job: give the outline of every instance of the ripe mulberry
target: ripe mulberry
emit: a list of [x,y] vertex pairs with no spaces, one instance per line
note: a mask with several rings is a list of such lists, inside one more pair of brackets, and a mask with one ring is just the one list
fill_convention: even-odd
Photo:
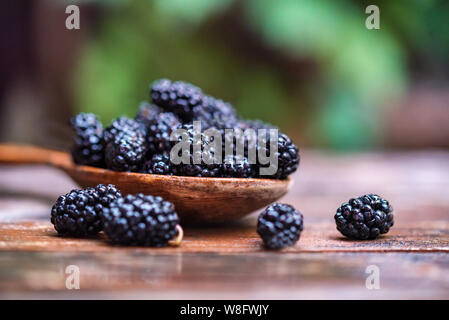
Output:
[[178,116],[184,121],[190,122],[193,118],[194,112],[194,108],[202,103],[203,95],[201,89],[189,83],[181,81],[172,82],[167,79],[162,79],[154,82],[151,88],[151,97],[154,103],[163,108],[167,111],[175,113]]
[[151,104],[147,102],[142,102],[139,106],[139,110],[136,116],[135,115],[135,120],[146,125],[151,121],[154,121],[159,114],[160,113],[164,111],[159,107],[153,104]]
[[303,215],[291,205],[279,203],[276,203],[269,206],[260,214],[258,218],[257,231],[263,240],[265,247],[269,249],[280,249],[295,244],[298,240],[303,229]]
[[338,208],[334,217],[338,230],[345,236],[351,239],[363,240],[376,238],[381,234],[387,233],[394,224],[393,209],[387,200],[383,199],[377,195],[373,194],[369,194],[354,199],[350,199],[349,202],[344,203]]
[[[300,160],[298,147],[292,142],[288,136],[284,134],[279,132],[277,142],[277,151],[275,155],[277,158],[277,168],[272,168],[276,170],[274,174],[270,175],[261,175],[262,178],[284,179],[296,171],[299,165]],[[264,143],[260,144],[258,141],[257,146],[258,158],[261,152],[265,156],[271,156],[270,151],[270,139],[267,132],[267,138]],[[260,168],[268,166],[264,165],[259,165],[258,169],[260,174]]]
[[137,172],[141,170],[144,164],[147,151],[145,141],[145,136],[139,131],[133,131],[129,132],[124,132],[114,137],[114,139],[107,144],[105,157],[107,168],[116,171],[126,171]]
[[169,154],[154,154],[151,159],[146,163],[144,172],[146,173],[164,175],[172,175],[176,172],[175,171],[171,162]]
[[246,157],[241,157],[229,155],[230,156],[226,156],[222,165],[222,171],[223,177],[246,178],[251,178],[255,176],[255,168],[254,164],[250,164]]
[[101,215],[105,209],[109,207],[112,202],[122,196],[114,185],[105,185],[101,184],[94,188],[87,188],[83,190],[74,190],[58,198],[51,211],[51,221],[57,232],[61,235],[80,237],[94,235],[101,231],[103,227]]
[[159,154],[169,152],[173,144],[170,140],[170,136],[173,130],[175,130],[180,124],[179,120],[173,113],[169,112],[164,112],[155,116],[153,120],[148,121],[147,128],[147,142],[148,152],[151,154]]
[[111,203],[110,208],[104,211],[103,218],[104,228],[104,232],[113,243],[123,245],[131,245],[154,246],[159,247],[167,245],[169,240],[173,239],[178,233],[177,226],[179,223],[179,219],[173,204],[160,198],[141,194],[136,195],[128,195],[118,199]]
[[72,156],[75,163],[85,165],[100,167],[104,167],[104,149],[103,128],[101,123],[95,115],[90,113],[81,113],[71,119],[72,128],[74,132],[74,143],[72,149]]
[[125,117],[119,117],[112,122],[109,126],[105,128],[104,135],[104,139],[106,144],[112,141],[117,137],[126,134],[131,135],[135,133],[139,133],[141,135],[146,135],[145,126],[141,123],[133,119]]
[[195,126],[188,124],[180,126],[185,131],[180,135],[178,137],[178,142],[183,141],[188,147],[178,151],[178,155],[184,161],[174,166],[178,175],[204,177],[221,177],[221,143],[218,151],[215,147],[216,143],[215,144],[212,137],[207,135],[203,132],[195,132]]

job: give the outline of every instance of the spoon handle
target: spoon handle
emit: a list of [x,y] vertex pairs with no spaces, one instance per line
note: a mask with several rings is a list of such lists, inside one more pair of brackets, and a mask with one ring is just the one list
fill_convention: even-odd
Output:
[[68,160],[70,160],[70,155],[64,152],[57,151],[49,149],[33,146],[28,145],[12,144],[0,144],[0,163],[17,164],[48,164],[58,166],[60,166]]

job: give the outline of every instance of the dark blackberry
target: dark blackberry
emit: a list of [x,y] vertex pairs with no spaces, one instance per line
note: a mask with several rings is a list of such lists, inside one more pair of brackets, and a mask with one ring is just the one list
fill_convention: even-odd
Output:
[[225,129],[232,129],[237,126],[237,122],[236,118],[227,116],[219,113],[213,113],[209,114],[204,112],[203,114],[199,113],[194,117],[193,121],[201,121],[201,130],[206,130],[210,128],[215,128],[220,130]]
[[251,135],[245,135],[245,131],[240,128],[232,128],[232,123],[230,123],[223,128],[218,130],[221,132],[222,142],[222,151],[223,155],[233,154],[238,156],[248,158],[248,148],[251,141],[257,141],[257,136],[252,137]]
[[194,131],[194,126],[190,124],[184,124],[179,128],[185,130],[182,134],[178,136],[178,142],[184,141],[189,147],[178,151],[178,156],[183,157],[185,161],[173,166],[178,175],[204,177],[217,177],[221,176],[221,158],[214,147],[213,137],[207,135],[203,132],[198,132],[198,135]]
[[103,215],[104,231],[111,241],[116,244],[127,245],[132,245],[155,246],[159,247],[167,245],[168,241],[174,238],[178,233],[177,226],[179,223],[179,219],[173,204],[164,200],[160,197],[146,196],[141,193],[136,195],[128,195],[122,198],[117,199],[111,203],[110,208],[104,211]]
[[[222,138],[222,151],[223,155],[227,154],[231,152],[235,155],[249,159],[249,151],[254,152],[254,160],[250,160],[252,164],[256,164],[257,160],[257,151],[258,141],[257,136],[258,132],[257,129],[241,126],[237,120],[232,120],[219,127]],[[254,131],[250,132],[246,129],[253,129]],[[257,166],[252,166],[254,170]]]
[[178,175],[186,176],[203,177],[221,177],[221,169],[220,167],[216,165],[198,164],[194,164],[192,165],[183,165],[180,170]]
[[[238,139],[243,147],[244,149],[246,145],[243,134],[237,134],[235,131],[238,125],[237,117],[231,116],[219,112],[208,114],[208,117],[198,116],[195,121],[201,121],[201,130],[205,131],[215,129],[217,134],[221,136],[222,148],[222,157],[224,157],[226,153],[226,146],[228,143],[228,151],[236,155],[236,146]],[[215,133],[210,132],[211,136]],[[246,156],[246,153],[242,154]]]
[[78,237],[94,235],[101,231],[103,226],[102,224],[101,215],[104,209],[109,207],[112,202],[122,196],[114,185],[105,185],[101,184],[94,188],[87,188],[83,190],[74,190],[58,198],[51,211],[51,221],[57,232],[61,235],[74,236]]
[[368,194],[354,199],[350,199],[349,202],[344,203],[338,208],[334,217],[338,230],[345,236],[351,239],[363,240],[376,238],[381,234],[387,233],[394,223],[393,214],[393,209],[387,200],[383,199],[377,195],[373,194]]
[[146,163],[144,172],[146,173],[164,175],[173,175],[174,173],[174,169],[172,164],[170,158],[169,154],[156,154]]
[[80,113],[71,119],[71,125],[74,132],[74,143],[71,151],[74,162],[78,164],[100,167],[104,167],[104,150],[103,127],[101,123],[95,115],[90,113]]
[[280,249],[295,244],[298,240],[303,229],[303,215],[291,205],[279,203],[275,203],[267,207],[258,217],[257,232],[261,237],[266,248],[273,249]]
[[131,134],[135,132],[139,132],[140,134],[145,135],[146,133],[144,125],[136,120],[125,117],[119,117],[112,122],[109,126],[105,128],[104,133],[104,139],[106,144],[114,140],[116,136],[121,136],[125,133],[126,134]]
[[237,123],[237,118],[235,110],[232,105],[219,99],[209,96],[204,96],[202,103],[193,109],[193,121],[201,121],[203,131],[204,130],[213,127],[219,129],[232,128],[236,127]]
[[147,126],[150,121],[154,121],[155,119],[159,114],[159,113],[163,112],[161,108],[153,104],[151,104],[147,102],[142,102],[139,106],[139,110],[136,116],[135,115],[135,120]]
[[203,101],[203,105],[209,113],[219,113],[229,117],[237,117],[235,108],[229,103],[224,101],[220,99],[215,98],[211,96],[204,96]]
[[221,169],[223,177],[247,178],[251,178],[255,176],[255,170],[254,165],[249,163],[248,159],[245,157],[241,157],[229,155],[224,158],[224,161],[222,165],[222,169]]
[[145,136],[139,131],[132,131],[128,132],[124,131],[115,136],[106,146],[105,159],[107,168],[116,171],[127,171],[136,172],[141,171],[144,164],[146,153],[147,151],[145,141]]
[[191,121],[193,118],[193,112],[194,108],[202,103],[203,95],[201,89],[189,83],[180,81],[172,82],[166,79],[162,79],[154,82],[151,88],[151,95],[153,102],[167,111],[175,113],[178,116],[184,121]]
[[115,185],[111,184],[100,184],[95,187],[96,194],[97,192],[99,202],[105,207],[108,207],[110,203],[116,199],[117,198],[122,196],[120,191],[119,191]]
[[[292,142],[288,136],[282,133],[278,132],[278,136],[277,145],[278,149],[275,156],[276,156],[278,160],[276,173],[272,175],[261,175],[262,178],[284,179],[297,170],[300,160],[298,147]],[[267,137],[264,141],[266,142],[261,144],[257,141],[257,149],[258,157],[261,152],[264,155],[270,155],[270,134],[267,130]],[[268,166],[266,165],[259,165],[258,169],[260,174],[260,168]]]
[[148,150],[151,154],[169,152],[172,146],[172,142],[170,140],[170,136],[173,130],[175,130],[180,124],[179,120],[173,113],[169,112],[163,112],[154,117],[154,119],[148,122],[147,127],[147,144]]
[[267,123],[261,120],[239,120],[238,125],[238,126],[244,130],[249,129],[259,130],[260,129],[277,129],[279,128],[269,123]]

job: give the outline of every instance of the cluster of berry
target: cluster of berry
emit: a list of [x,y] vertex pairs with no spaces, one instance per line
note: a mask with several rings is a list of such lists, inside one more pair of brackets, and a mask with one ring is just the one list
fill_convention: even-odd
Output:
[[179,219],[173,204],[158,197],[140,194],[122,196],[114,185],[105,185],[101,184],[93,188],[88,188],[80,190],[73,190],[66,194],[59,197],[51,210],[51,221],[59,235],[81,237],[94,236],[102,230],[113,243],[124,245],[166,246],[170,240],[177,236],[179,231]]
[[[152,103],[144,102],[139,106],[138,112],[134,119],[123,117],[116,119],[105,129],[95,115],[82,113],[73,118],[71,122],[75,133],[72,153],[74,161],[79,164],[108,168],[115,171],[126,171],[170,175],[212,177],[263,178],[285,179],[297,169],[300,161],[298,148],[287,135],[277,132],[277,141],[270,141],[271,135],[267,132],[263,140],[247,135],[228,135],[228,129],[239,129],[243,132],[248,129],[252,129],[256,132],[261,129],[278,129],[273,126],[258,120],[254,121],[244,120],[238,117],[232,105],[203,93],[201,89],[191,84],[180,81],[173,82],[166,79],[155,81],[150,89]],[[192,140],[189,163],[174,164],[170,157],[170,152],[176,141],[171,140],[172,132],[177,129],[183,129],[188,140]],[[199,140],[195,138],[194,121],[198,121],[202,130],[215,129],[222,137],[219,153],[212,146],[210,137],[202,132]],[[276,166],[271,174],[261,174],[260,169],[272,165],[262,161],[256,156],[253,161],[248,155],[248,146],[254,146],[255,153],[277,157]],[[206,148],[209,154],[219,154],[223,157],[214,162],[204,161],[193,161],[194,150],[202,150],[203,154]],[[238,143],[246,148],[244,155],[236,152]],[[275,153],[271,154],[271,145],[276,145]],[[231,150],[231,154],[227,154],[226,150]]]
[[[103,231],[113,243],[124,245],[164,246],[176,237],[178,244],[182,238],[182,230],[179,224],[179,219],[173,204],[158,197],[140,194],[122,196],[115,186],[101,184],[94,188],[88,188],[81,190],[74,190],[58,198],[51,211],[51,220],[57,232],[61,235],[80,237],[91,236]],[[387,233],[394,223],[391,205],[385,200],[374,194],[365,195],[342,204],[335,216],[337,228],[341,233],[351,239],[365,240],[377,238],[381,234]],[[280,249],[293,245],[298,241],[303,230],[303,215],[291,205],[279,203],[274,203],[266,208],[258,217],[257,231],[267,249]]]

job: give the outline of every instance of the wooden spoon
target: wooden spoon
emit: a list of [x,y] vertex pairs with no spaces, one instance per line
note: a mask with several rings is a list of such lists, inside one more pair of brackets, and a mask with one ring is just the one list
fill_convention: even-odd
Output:
[[[229,178],[209,178],[159,175],[124,172],[117,172],[99,168],[74,164],[69,153],[25,145],[0,144],[0,163],[19,164],[43,164],[50,165],[63,170],[76,182],[82,187],[95,186],[100,183],[117,185],[123,194],[130,194],[141,193],[161,196],[165,199],[174,203],[177,211],[181,218],[183,223],[218,223],[240,218],[275,201],[287,193],[292,184],[291,180]],[[60,193],[68,192],[64,190]]]

